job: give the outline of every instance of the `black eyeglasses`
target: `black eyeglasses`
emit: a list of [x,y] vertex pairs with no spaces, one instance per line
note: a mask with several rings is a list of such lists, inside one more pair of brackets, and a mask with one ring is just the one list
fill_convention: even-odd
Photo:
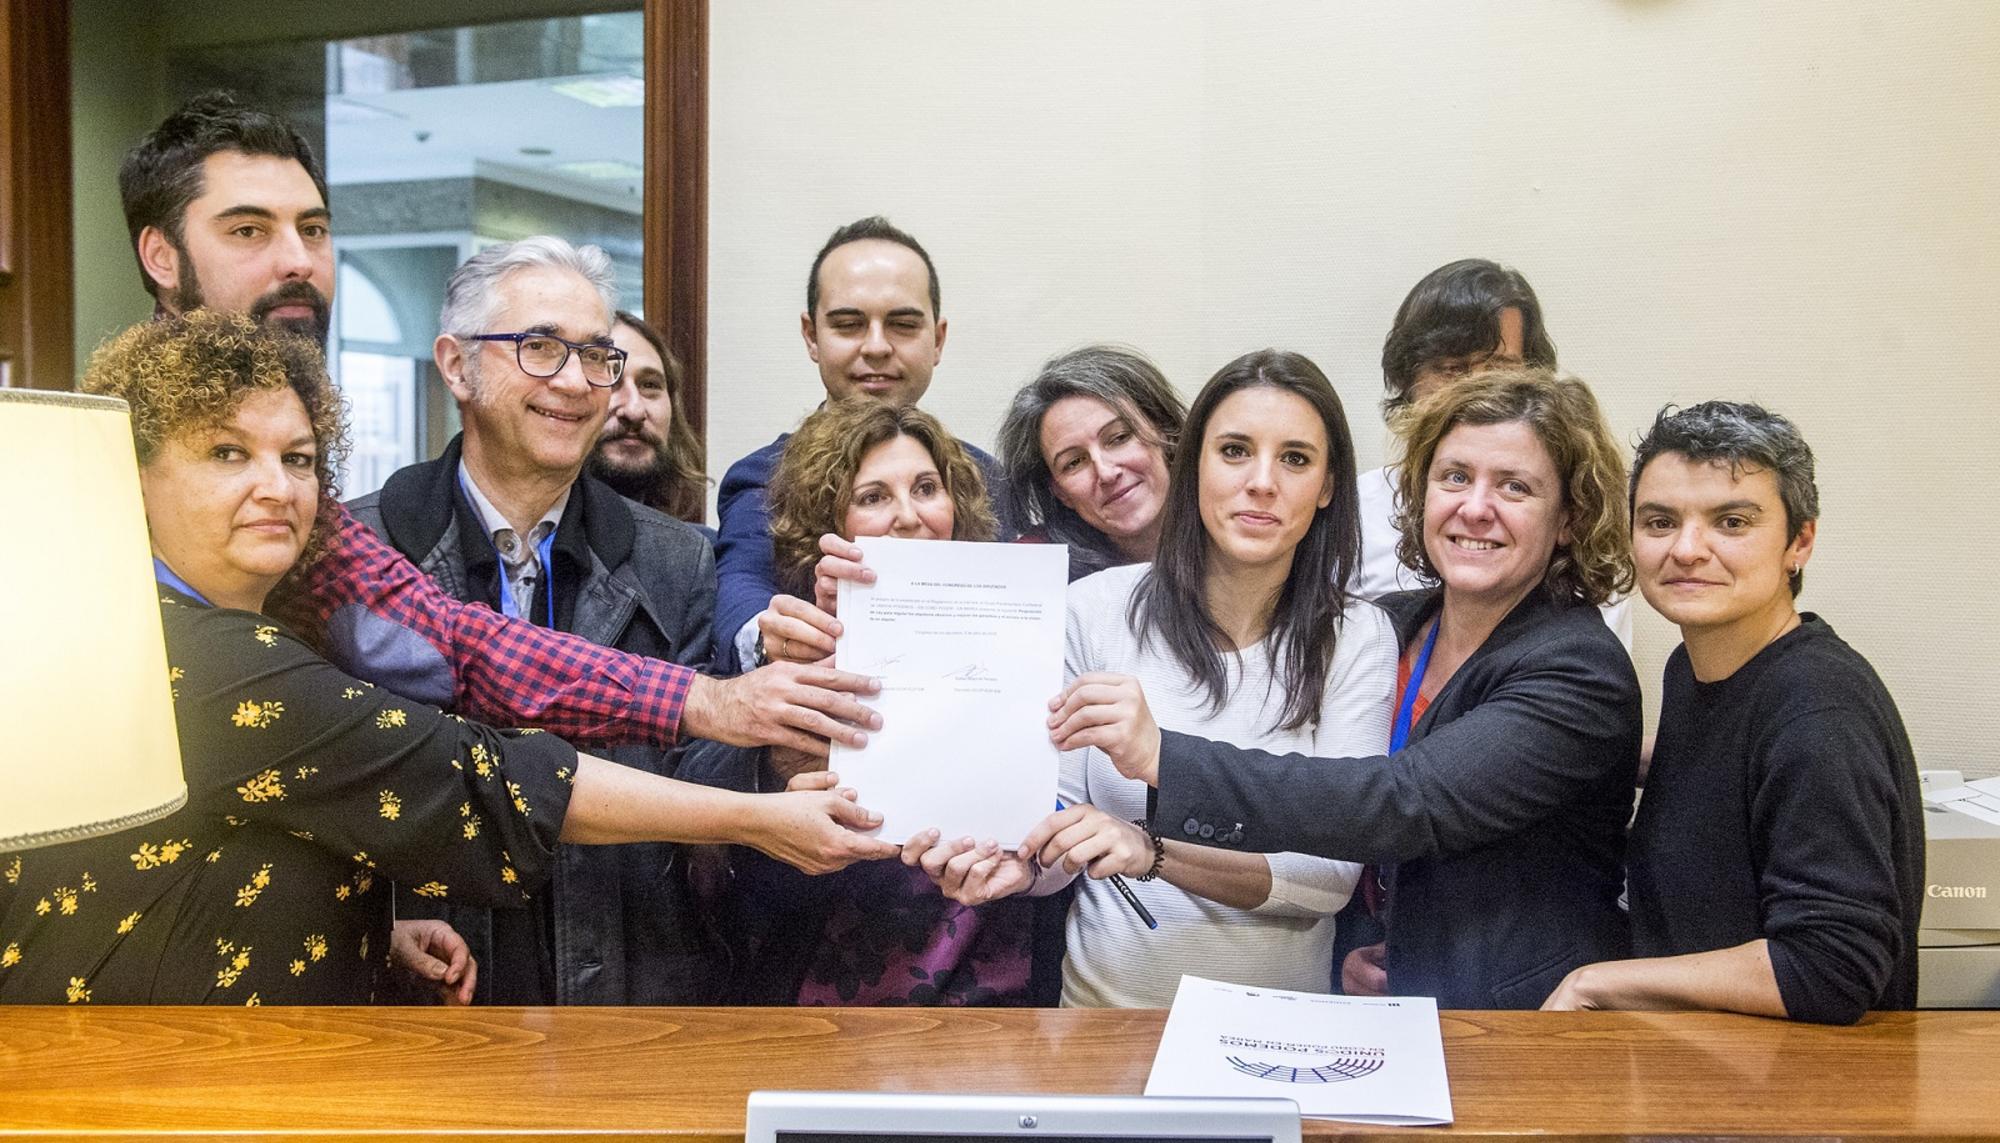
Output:
[[515,343],[518,367],[529,376],[545,379],[556,376],[566,364],[572,352],[578,356],[585,381],[592,387],[609,388],[618,385],[627,359],[626,350],[607,345],[575,343],[553,334],[524,332],[469,335],[464,340]]

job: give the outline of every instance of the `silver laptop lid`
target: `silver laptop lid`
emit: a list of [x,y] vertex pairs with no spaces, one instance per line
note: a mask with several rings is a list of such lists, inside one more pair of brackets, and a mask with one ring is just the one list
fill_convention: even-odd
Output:
[[994,1139],[1035,1143],[1299,1143],[1301,1114],[1292,1100],[1170,1097],[758,1091],[748,1097],[745,1143],[846,1143],[893,1138],[899,1143],[983,1143]]

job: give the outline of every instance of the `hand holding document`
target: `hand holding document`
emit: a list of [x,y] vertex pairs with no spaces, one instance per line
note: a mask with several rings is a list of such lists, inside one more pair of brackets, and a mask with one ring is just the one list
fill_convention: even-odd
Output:
[[882,715],[883,725],[860,750],[835,742],[829,764],[868,806],[885,816],[879,836],[899,843],[932,826],[946,837],[969,836],[1015,846],[1055,806],[1058,756],[1045,725],[1048,700],[1061,689],[1068,549],[1059,545],[921,541],[869,536],[857,540],[875,583],[839,582],[838,613],[843,630],[834,657],[839,669],[880,678],[881,693],[863,701]]
[[1287,1097],[1296,1101],[1304,1117],[1384,1124],[1449,1124],[1453,1119],[1435,1000],[1427,997],[1352,997],[1239,986],[1183,975],[1144,1091],[1147,1096]]

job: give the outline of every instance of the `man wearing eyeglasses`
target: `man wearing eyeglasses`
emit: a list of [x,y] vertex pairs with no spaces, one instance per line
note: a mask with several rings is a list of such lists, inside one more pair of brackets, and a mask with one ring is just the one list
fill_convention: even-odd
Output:
[[[583,470],[603,425],[627,355],[612,342],[613,282],[610,262],[601,249],[535,236],[486,249],[462,264],[448,282],[433,358],[460,411],[464,429],[439,459],[403,468],[378,492],[353,501],[351,510],[453,596],[624,651],[702,668],[709,662],[716,583],[712,551],[696,528],[625,499]],[[477,999],[498,1004],[699,1004],[717,998],[723,955],[703,925],[681,846],[564,847],[550,890],[529,910],[484,910],[399,896],[398,914],[444,918],[465,937],[479,966]],[[609,749],[610,759],[669,775],[749,785],[748,755],[732,748],[703,743],[666,752],[641,746]]]

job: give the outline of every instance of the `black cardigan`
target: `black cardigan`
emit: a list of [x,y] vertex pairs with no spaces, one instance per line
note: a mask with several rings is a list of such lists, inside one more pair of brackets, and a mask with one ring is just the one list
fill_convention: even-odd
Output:
[[[1583,964],[1628,955],[1627,924],[1618,902],[1642,727],[1640,690],[1630,658],[1593,607],[1556,602],[1539,590],[1520,603],[1451,678],[1412,729],[1406,749],[1392,755],[1333,762],[1245,749],[1164,731],[1154,820],[1164,836],[1258,852],[1292,851],[1396,865],[1387,940],[1389,987],[1397,995],[1432,995],[1446,1008],[1531,1008],[1539,1005],[1569,971]],[[1439,610],[1441,588],[1383,598],[1405,646]]]

